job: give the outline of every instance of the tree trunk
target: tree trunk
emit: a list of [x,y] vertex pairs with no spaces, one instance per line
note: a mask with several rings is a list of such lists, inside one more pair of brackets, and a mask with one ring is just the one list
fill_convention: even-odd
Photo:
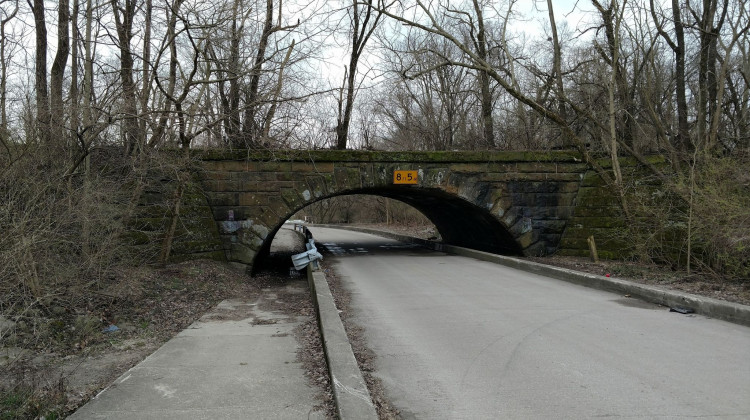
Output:
[[[84,40],[84,73],[82,107],[83,111],[82,116],[82,127],[85,133],[93,124],[93,118],[91,110],[91,103],[93,92],[93,46],[92,42],[93,12],[93,0],[87,0],[86,7],[86,14]],[[88,148],[87,142],[83,140],[82,148]]]
[[[492,95],[489,84],[490,80],[487,71],[479,70],[479,76],[481,96],[481,109],[484,139],[489,148],[495,148],[493,112],[493,104]],[[480,59],[487,62],[488,57],[486,35],[482,10],[477,0],[472,0],[477,18],[478,31],[477,35],[476,44],[477,52]]]
[[266,15],[264,24],[251,73],[251,79],[249,89],[246,95],[247,100],[245,114],[243,130],[243,136],[245,140],[246,147],[249,147],[258,141],[259,129],[256,119],[257,110],[260,106],[259,99],[259,84],[262,71],[262,66],[266,59],[265,57],[269,39],[275,29],[273,25],[273,0],[266,0]]
[[[558,108],[558,112],[562,119],[567,120],[567,111],[565,101],[565,96],[561,65],[562,57],[561,46],[559,40],[553,8],[552,0],[547,0],[547,2],[553,45],[553,73],[556,85]],[[562,136],[562,146],[567,148],[573,143],[567,136]]]
[[264,141],[270,138],[270,130],[281,93],[283,82],[283,77],[285,68],[289,61],[293,50],[295,46],[295,40],[292,40],[291,44],[288,49],[284,59],[280,65],[277,84],[273,93],[272,102],[271,106],[264,120],[263,130],[260,139]]
[[676,42],[674,50],[675,56],[675,84],[677,107],[678,125],[677,146],[684,152],[688,152],[692,149],[690,138],[688,122],[688,114],[686,94],[685,55],[685,49],[684,30],[680,14],[680,7],[679,0],[672,0],[672,8],[675,30],[675,38]]
[[[142,63],[142,86],[140,94],[140,108],[142,113],[145,114],[149,108],[149,102],[152,82],[150,74],[151,58],[151,39],[152,25],[153,5],[152,0],[146,0],[145,5],[145,11],[143,33],[143,45],[141,61]],[[147,126],[150,120],[144,117],[140,123],[140,132],[143,136],[147,136]],[[149,140],[149,146],[156,145]]]
[[36,123],[37,137],[44,145],[49,145],[50,139],[50,120],[49,97],[47,86],[47,34],[45,17],[44,0],[34,0],[32,5],[31,0],[27,0],[32,8],[34,17],[36,41],[35,68],[35,82],[36,104],[37,113],[36,118]]
[[14,10],[6,15],[0,22],[0,140],[5,144],[8,133],[7,97],[7,68],[6,47],[7,41],[5,29],[7,24],[13,19],[14,19],[18,11],[18,5],[16,2]]
[[[659,34],[666,42],[675,54],[675,93],[677,109],[677,119],[678,121],[677,132],[673,140],[673,144],[674,148],[681,151],[686,155],[690,152],[692,145],[689,132],[686,93],[685,55],[684,25],[681,17],[680,4],[679,0],[672,0],[671,5],[675,40],[672,39],[663,28],[661,23],[656,14],[654,0],[649,0],[650,12],[654,23]],[[679,168],[679,162],[675,161],[673,165]]]
[[137,155],[143,151],[143,143],[139,131],[136,84],[133,77],[134,65],[134,59],[131,51],[132,31],[135,14],[138,9],[137,0],[124,0],[124,6],[120,7],[119,0],[111,0],[118,37],[117,41],[120,55],[120,75],[122,90],[123,138],[126,154]]
[[[220,83],[222,87],[220,91],[223,97],[222,99],[225,119],[224,122],[225,131],[232,147],[241,148],[245,146],[240,134],[240,116],[239,112],[240,94],[239,80],[240,74],[240,66],[239,47],[244,27],[244,23],[238,26],[238,17],[232,20],[229,64],[227,74],[229,81],[229,90],[228,95],[223,94],[223,82]],[[236,17],[239,12],[238,7],[238,1],[235,1],[233,10]]]
[[700,34],[699,69],[698,122],[698,141],[705,146],[714,143],[709,140],[709,126],[717,109],[716,104],[718,90],[716,74],[717,52],[718,39],[728,7],[728,0],[725,0],[719,21],[715,26],[715,21],[719,0],[703,0],[703,8],[701,18],[697,19],[697,14],[693,11]]
[[[182,0],[176,0],[171,6],[167,19],[166,43],[168,44],[170,52],[169,68],[168,73],[168,82],[166,94],[167,98],[164,102],[163,108],[160,112],[160,116],[148,145],[154,147],[162,141],[172,110],[173,101],[171,99],[174,95],[177,76],[177,66],[178,68],[176,37],[176,32],[177,12],[182,4]],[[144,89],[148,89],[147,88],[144,81]]]
[[58,6],[57,51],[51,68],[50,77],[50,111],[51,124],[50,124],[52,140],[56,149],[66,146],[68,136],[64,135],[65,116],[65,112],[63,96],[63,82],[70,48],[69,31],[70,12],[69,7],[69,0],[59,0]]
[[355,89],[356,70],[358,63],[358,57],[353,53],[350,60],[346,85],[346,96],[343,116],[340,116],[336,130],[337,136],[337,141],[336,148],[340,150],[346,149],[348,138],[348,134],[352,112]]
[[[374,16],[374,20],[370,26],[369,22],[373,17],[373,11],[372,0],[367,0],[361,3],[353,0],[352,5],[352,39],[351,48],[352,48],[346,83],[347,94],[343,114],[339,104],[339,116],[336,131],[337,139],[336,148],[341,150],[346,149],[348,140],[348,134],[354,101],[356,76],[359,59],[370,37],[376,28],[382,15],[382,11],[377,11]],[[364,17],[360,14],[359,4],[363,4],[366,7]]]
[[80,126],[80,113],[79,103],[80,99],[79,80],[79,55],[80,33],[78,27],[78,22],[80,7],[80,0],[73,0],[73,6],[71,20],[71,32],[72,36],[71,43],[71,79],[69,95],[70,109],[70,128],[69,143],[74,150],[77,143],[77,136]]

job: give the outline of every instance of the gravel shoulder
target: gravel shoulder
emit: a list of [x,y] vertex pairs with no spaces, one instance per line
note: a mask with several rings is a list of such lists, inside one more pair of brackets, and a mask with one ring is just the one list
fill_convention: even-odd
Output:
[[[328,257],[329,261],[321,262],[321,268],[325,274],[330,289],[343,324],[353,352],[368,389],[379,418],[383,420],[400,419],[400,412],[393,407],[387,398],[381,380],[374,375],[376,356],[368,346],[364,334],[364,330],[351,319],[351,297],[348,291],[342,285],[340,279]],[[326,256],[331,258],[331,253]]]

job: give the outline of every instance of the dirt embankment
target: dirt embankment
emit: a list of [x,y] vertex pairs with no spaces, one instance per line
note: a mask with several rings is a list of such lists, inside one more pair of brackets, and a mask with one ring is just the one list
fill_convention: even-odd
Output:
[[53,308],[33,308],[24,315],[12,317],[4,328],[0,357],[0,419],[64,417],[85,403],[125,371],[139,362],[224,299],[235,298],[255,301],[264,293],[280,294],[272,309],[294,315],[303,321],[295,335],[302,345],[298,356],[306,369],[311,384],[320,387],[320,403],[332,419],[334,410],[332,395],[310,294],[287,296],[282,294],[290,280],[288,268],[264,272],[252,277],[237,271],[225,264],[209,261],[193,261],[160,268],[148,267],[134,268],[121,273],[99,292],[74,300],[75,305],[60,305]]

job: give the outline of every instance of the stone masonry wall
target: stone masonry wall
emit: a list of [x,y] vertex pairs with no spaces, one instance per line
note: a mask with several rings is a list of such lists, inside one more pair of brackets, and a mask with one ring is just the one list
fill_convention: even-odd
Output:
[[[592,222],[607,228],[618,226],[620,215],[585,204],[611,194],[595,182],[597,177],[590,172],[575,153],[567,152],[368,152],[342,151],[280,151],[261,153],[210,151],[201,153],[202,171],[197,175],[208,202],[227,260],[251,265],[257,256],[266,250],[274,233],[287,218],[303,207],[317,200],[341,194],[368,193],[391,197],[404,201],[420,210],[436,224],[446,243],[509,254],[544,255],[560,251],[571,254],[588,250],[585,240],[579,241],[586,223]],[[419,183],[415,185],[393,185],[392,176],[395,169],[419,171]],[[612,244],[613,254],[617,241],[600,243],[600,252],[606,254]],[[576,220],[576,228],[569,230],[569,220]]]

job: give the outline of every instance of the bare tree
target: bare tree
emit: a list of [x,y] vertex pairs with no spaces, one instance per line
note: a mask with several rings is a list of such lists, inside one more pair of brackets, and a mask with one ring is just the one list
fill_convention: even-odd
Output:
[[43,144],[49,144],[50,136],[50,120],[49,97],[47,81],[47,36],[44,1],[40,0],[26,0],[33,11],[34,21],[36,46],[35,57],[35,83],[36,105],[36,136],[40,139]]
[[678,0],[672,0],[672,17],[674,29],[674,40],[666,31],[663,26],[664,19],[657,18],[657,11],[653,0],[649,0],[650,10],[654,23],[659,34],[666,42],[674,53],[675,59],[675,94],[677,105],[678,128],[675,142],[680,149],[687,152],[691,149],[688,121],[688,112],[686,94],[687,85],[685,71],[685,56],[686,52],[685,47],[684,27],[681,15],[680,5]]
[[[371,99],[376,105],[377,112],[387,120],[391,129],[388,148],[404,149],[447,150],[454,148],[467,149],[487,146],[484,140],[480,101],[480,113],[476,114],[476,80],[472,71],[459,66],[442,66],[443,57],[459,58],[460,52],[453,45],[433,36],[411,32],[403,43],[390,43],[385,58],[385,70],[394,76],[384,86],[383,92]],[[474,121],[479,122],[479,126],[471,125]]]
[[[563,81],[562,62],[562,51],[561,44],[559,39],[557,25],[554,14],[553,4],[552,0],[547,0],[547,5],[551,32],[553,45],[553,65],[552,74],[554,78],[558,101],[558,111],[562,119],[568,120],[567,110],[565,102],[566,95]],[[566,147],[570,142],[570,140],[564,138],[563,143]]]
[[122,89],[122,116],[123,124],[122,135],[126,154],[137,154],[143,152],[143,143],[138,120],[137,90],[134,78],[134,59],[131,47],[133,36],[133,26],[136,14],[139,9],[139,0],[111,0],[111,4],[116,26],[118,48],[120,64],[119,72]]
[[[490,78],[488,72],[484,69],[479,68],[478,71],[481,96],[481,110],[484,139],[490,148],[495,148],[495,143],[492,96],[490,88]],[[489,62],[488,45],[482,6],[478,0],[473,0],[473,4],[476,21],[476,35],[474,35],[474,28],[471,24],[470,34],[479,59],[485,62]]]
[[719,88],[717,81],[717,67],[718,55],[717,48],[719,36],[727,14],[729,0],[724,0],[719,8],[721,0],[702,0],[702,10],[696,10],[691,3],[687,2],[688,9],[692,15],[699,32],[700,43],[698,81],[698,107],[697,112],[698,140],[706,144],[713,143],[708,137],[710,131],[709,126],[716,110],[718,92]]
[[[245,123],[243,127],[243,133],[246,138],[249,138],[250,142],[257,142],[264,132],[263,128],[265,124],[258,124],[256,117],[260,105],[259,96],[259,90],[262,66],[267,60],[267,51],[270,38],[274,33],[281,31],[286,31],[294,28],[298,25],[282,26],[282,18],[281,1],[279,4],[279,9],[276,23],[274,26],[274,18],[273,14],[274,8],[272,0],[266,0],[266,14],[263,28],[257,48],[255,60],[252,67],[249,88],[245,94],[246,98]],[[282,67],[288,63],[288,58],[282,63]],[[287,53],[291,54],[292,49],[289,49]],[[281,73],[278,80],[281,82]],[[251,145],[246,143],[245,146]],[[279,71],[283,74],[283,70]]]
[[346,94],[343,109],[340,105],[336,129],[337,140],[336,149],[346,149],[355,95],[359,62],[366,46],[382,17],[382,12],[373,6],[373,0],[366,0],[362,2],[353,0],[351,6],[348,10],[351,19],[350,58],[345,77]]
[[16,16],[19,9],[18,0],[13,1],[1,0],[0,5],[6,4],[10,4],[12,9],[0,8],[2,11],[2,16],[0,16],[0,141],[4,144],[7,150],[8,124],[7,99],[9,57],[6,55],[9,41],[6,32],[6,27]]
[[65,114],[63,90],[63,84],[70,48],[70,38],[69,33],[70,11],[69,0],[59,0],[58,7],[57,44],[57,51],[50,72],[50,124],[52,139],[58,146],[64,146],[69,138],[65,132],[64,128],[65,124]]

